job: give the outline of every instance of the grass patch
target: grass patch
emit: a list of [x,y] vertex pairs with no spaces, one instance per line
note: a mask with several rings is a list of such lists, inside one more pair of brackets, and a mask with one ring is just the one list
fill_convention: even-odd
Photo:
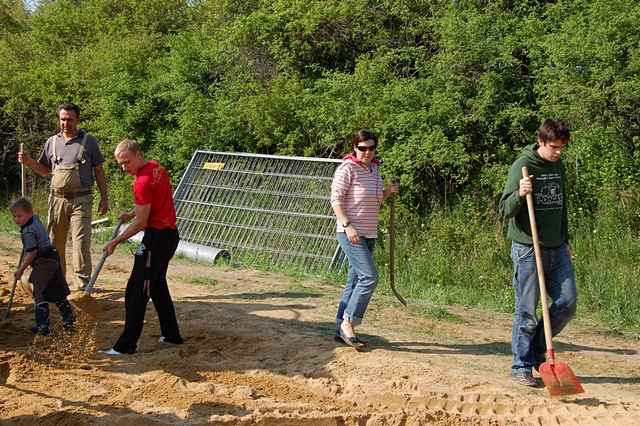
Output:
[[418,315],[426,318],[438,321],[443,321],[455,323],[465,323],[464,319],[458,315],[449,312],[446,308],[438,306],[430,306],[417,309],[412,309],[412,312],[414,312]]
[[228,264],[231,267],[240,269],[245,268],[249,268],[265,272],[270,272],[282,274],[299,281],[303,281],[312,280],[317,282],[319,277],[323,284],[334,286],[339,282],[344,281],[345,271],[340,271],[321,269],[315,269],[307,270],[296,264],[290,264],[274,263],[268,255],[263,256],[246,252],[248,253],[233,254],[231,259]]
[[324,297],[328,295],[320,293],[315,289],[311,286],[307,285],[300,281],[296,281],[287,288],[287,292],[306,295],[310,297]]
[[[412,312],[435,320],[456,321],[461,319],[445,310],[447,305],[459,305],[507,313],[513,312],[512,267],[510,256],[510,242],[506,239],[504,225],[495,219],[495,212],[463,200],[450,209],[436,208],[426,217],[419,219],[400,216],[396,233],[396,285],[401,295],[414,300],[428,302],[432,307]],[[603,194],[591,214],[570,206],[570,232],[578,285],[578,321],[585,321],[600,325],[614,332],[640,333],[640,287],[636,284],[640,272],[640,194],[630,198],[621,199]],[[294,282],[287,290],[292,293],[320,297],[325,296],[313,286],[320,278],[323,285],[342,286],[346,279],[346,267],[340,271],[308,270],[297,264],[274,264],[268,256],[262,257],[252,254],[240,255],[234,254],[232,260],[222,264],[235,268],[250,268],[262,271],[280,273],[292,278]],[[375,258],[380,277],[377,292],[390,296],[386,212],[383,211]],[[7,209],[1,209],[0,214],[0,231],[17,237],[19,233]],[[93,236],[94,250],[99,250],[109,239],[112,232],[106,231]],[[212,285],[212,280],[204,276],[194,276],[186,281],[198,285]],[[132,253],[138,243],[121,244],[117,249],[124,253]],[[0,249],[10,252],[17,248],[4,245]]]
[[0,210],[0,232],[10,234],[14,234],[19,235],[19,229],[17,225],[13,221],[12,217],[7,209]]
[[[511,262],[509,256],[509,242],[504,238],[500,225],[492,223],[471,206],[461,205],[451,210],[436,210],[423,222],[405,221],[396,229],[396,286],[401,295],[407,298],[427,301],[436,306],[457,305],[478,307],[507,313],[513,309],[511,282]],[[388,231],[383,224],[376,257],[380,278],[379,288],[386,293],[391,294],[389,290],[388,245],[386,239]]]
[[190,277],[183,278],[185,282],[196,285],[209,286],[214,286],[218,285],[218,281],[208,276],[188,276]]

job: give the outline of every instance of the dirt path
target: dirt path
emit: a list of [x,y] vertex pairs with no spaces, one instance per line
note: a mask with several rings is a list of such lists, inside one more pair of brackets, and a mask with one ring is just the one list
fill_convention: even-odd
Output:
[[[151,304],[137,354],[113,360],[95,353],[95,347],[108,347],[115,341],[123,325],[123,292],[131,262],[129,256],[118,254],[108,260],[97,285],[95,319],[83,315],[81,331],[71,339],[35,338],[28,330],[34,316],[30,298],[19,292],[11,320],[0,325],[0,360],[9,366],[6,384],[0,387],[0,423],[5,424],[133,424],[386,425],[438,424],[443,425],[563,424],[640,425],[640,358],[637,341],[572,324],[559,340],[560,357],[569,363],[581,380],[587,392],[578,398],[563,400],[549,398],[545,390],[524,388],[508,381],[510,361],[510,316],[451,307],[459,321],[432,321],[402,308],[392,299],[378,292],[370,309],[362,335],[370,341],[370,351],[361,353],[333,343],[333,315],[340,288],[317,281],[249,270],[204,267],[179,259],[170,267],[169,280],[186,344],[179,346],[160,344],[157,319]],[[17,256],[17,239],[0,235],[0,287],[7,288]],[[59,317],[53,308],[52,323],[59,325]],[[4,313],[7,295],[0,305]]]

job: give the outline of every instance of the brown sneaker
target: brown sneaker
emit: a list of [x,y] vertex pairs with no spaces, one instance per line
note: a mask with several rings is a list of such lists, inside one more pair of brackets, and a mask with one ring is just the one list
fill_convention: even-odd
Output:
[[512,380],[519,384],[526,386],[533,387],[537,387],[539,384],[537,380],[533,376],[531,370],[521,369],[511,371],[511,376]]

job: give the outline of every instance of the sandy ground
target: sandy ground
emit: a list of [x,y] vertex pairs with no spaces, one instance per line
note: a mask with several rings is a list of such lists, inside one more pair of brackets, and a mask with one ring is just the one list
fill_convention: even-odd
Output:
[[[317,280],[248,270],[207,267],[176,258],[169,271],[169,280],[185,344],[176,346],[158,343],[159,325],[151,303],[138,354],[112,359],[96,353],[95,349],[111,346],[121,331],[124,317],[124,288],[132,260],[124,253],[109,258],[98,281],[95,300],[81,312],[80,331],[74,336],[34,337],[29,330],[34,315],[30,297],[18,291],[10,320],[0,325],[0,372],[7,380],[0,388],[0,423],[49,425],[108,424],[154,425],[167,424],[348,425],[479,425],[546,424],[640,425],[640,358],[637,340],[573,322],[557,342],[560,359],[569,363],[587,390],[582,396],[561,399],[549,397],[545,388],[525,388],[508,380],[510,361],[510,316],[454,307],[448,309],[458,320],[433,321],[418,314],[420,307],[407,310],[379,291],[375,296],[360,335],[369,340],[369,350],[359,353],[333,341],[333,315],[340,288]],[[19,255],[15,237],[0,236],[0,289],[11,286],[11,273]],[[59,334],[60,318],[53,306],[52,321]],[[3,315],[8,298],[5,294],[0,305]]]

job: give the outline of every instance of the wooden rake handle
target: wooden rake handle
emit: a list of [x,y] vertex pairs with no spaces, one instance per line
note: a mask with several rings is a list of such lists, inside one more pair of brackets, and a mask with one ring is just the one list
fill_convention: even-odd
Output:
[[[526,199],[531,230],[537,271],[540,294],[540,300],[542,308],[544,330],[545,340],[549,357],[549,361],[552,365],[555,359],[555,355],[552,344],[551,325],[548,304],[548,299],[541,252],[535,215],[533,194],[528,192]],[[523,177],[529,178],[528,168],[524,165],[522,172]]]

